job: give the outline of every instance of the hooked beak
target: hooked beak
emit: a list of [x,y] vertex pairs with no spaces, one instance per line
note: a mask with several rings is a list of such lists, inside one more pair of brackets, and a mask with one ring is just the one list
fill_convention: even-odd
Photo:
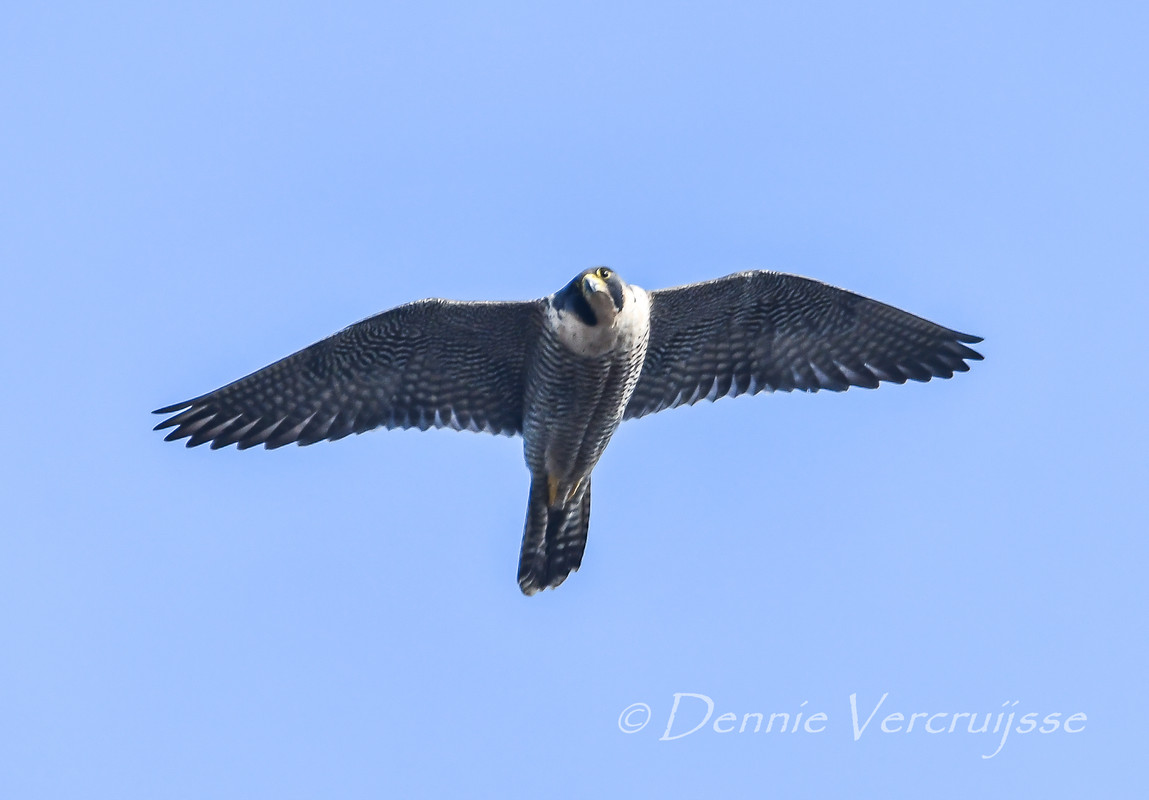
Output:
[[583,278],[582,287],[584,295],[589,298],[596,293],[606,291],[607,289],[606,283],[594,273],[590,273]]

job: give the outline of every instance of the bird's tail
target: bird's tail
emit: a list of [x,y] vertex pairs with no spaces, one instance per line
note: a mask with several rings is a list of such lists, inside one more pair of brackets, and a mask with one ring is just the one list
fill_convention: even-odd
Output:
[[556,587],[564,581],[570,572],[578,570],[584,553],[589,523],[590,507],[590,477],[588,476],[570,500],[561,506],[549,507],[547,503],[547,484],[545,478],[532,481],[518,574],[519,587],[524,594],[531,595],[543,589]]

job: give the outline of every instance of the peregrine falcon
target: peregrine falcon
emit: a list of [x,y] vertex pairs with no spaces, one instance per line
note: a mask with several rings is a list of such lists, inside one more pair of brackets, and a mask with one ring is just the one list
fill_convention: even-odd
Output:
[[844,391],[850,387],[949,378],[983,356],[967,346],[982,340],[933,323],[883,303],[808,278],[767,271],[747,271],[704,282],[648,292],[603,266],[584,270],[560,291],[539,300],[516,302],[464,302],[436,299],[413,302],[373,316],[220,389],[155,411],[169,416],[155,430],[172,428],[165,440],[188,439],[187,446],[276,448],[292,442],[304,445],[378,428],[444,428],[522,436],[531,482],[518,574],[519,589],[528,595],[560,584],[581,565],[588,531],[592,471],[620,422],[698,401],[770,391]]

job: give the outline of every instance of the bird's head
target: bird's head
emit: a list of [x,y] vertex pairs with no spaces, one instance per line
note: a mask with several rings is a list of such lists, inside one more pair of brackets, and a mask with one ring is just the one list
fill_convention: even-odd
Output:
[[625,284],[615,271],[609,268],[600,266],[585,270],[581,273],[555,296],[560,307],[575,312],[586,325],[593,326],[603,323],[610,324],[623,309],[626,302]]

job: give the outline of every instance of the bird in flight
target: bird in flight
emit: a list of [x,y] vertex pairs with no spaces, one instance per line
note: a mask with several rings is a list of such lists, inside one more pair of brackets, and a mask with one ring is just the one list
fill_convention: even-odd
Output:
[[527,595],[559,585],[581,565],[588,532],[592,471],[620,422],[698,401],[770,391],[831,391],[951,377],[983,357],[967,345],[982,341],[880,302],[808,278],[769,271],[747,271],[704,282],[647,292],[605,266],[584,270],[556,294],[532,301],[474,302],[428,299],[403,305],[364,320],[220,389],[155,411],[168,416],[155,430],[172,428],[165,440],[187,439],[187,446],[276,448],[292,442],[305,445],[378,428],[442,428],[522,436],[531,482],[518,573],[519,589]]

